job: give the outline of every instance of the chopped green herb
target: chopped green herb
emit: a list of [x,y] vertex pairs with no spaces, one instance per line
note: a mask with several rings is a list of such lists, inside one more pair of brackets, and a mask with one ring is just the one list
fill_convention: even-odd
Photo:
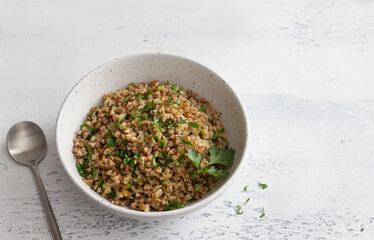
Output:
[[136,83],[132,82],[128,85],[136,85],[134,84]]
[[96,134],[99,130],[89,126],[85,123],[83,123],[82,126],[86,127],[91,133],[92,135]]
[[360,231],[363,232],[364,230],[364,228],[361,228]]
[[85,168],[89,167],[88,165],[82,164],[77,163],[76,166],[78,172],[81,177],[85,177],[89,175],[91,173],[86,172]]
[[179,158],[177,164],[177,166],[181,164],[183,159],[185,156],[185,152],[183,152],[181,156]]
[[200,125],[194,122],[189,122],[189,126],[194,128],[198,128],[199,126]]
[[115,96],[117,93],[118,92],[114,91],[111,93]]
[[142,111],[146,110],[152,106],[152,103],[148,103],[143,107],[138,109],[141,111]]
[[159,140],[161,140],[162,136],[161,138],[161,135],[156,135],[155,137]]
[[169,106],[171,105],[171,100],[172,102],[173,98],[170,98],[166,101]]
[[98,181],[98,187],[102,187],[103,183],[103,179],[101,177]]
[[236,214],[240,215],[243,214],[244,211],[242,210],[242,206],[238,205],[237,206]]
[[171,122],[171,119],[169,122],[169,127],[176,127],[176,123],[175,122]]
[[176,91],[178,88],[178,86],[176,85],[172,85],[171,88],[171,90]]
[[206,109],[202,107],[203,108],[199,108],[198,111],[203,112],[205,113],[206,111]]
[[92,151],[89,145],[87,144],[84,145],[88,152],[88,153],[86,156],[82,157],[87,160],[90,160],[92,156]]
[[222,129],[215,133],[212,138],[211,140],[215,142],[221,133],[222,133],[226,130],[223,128]]
[[147,100],[152,91],[151,87],[149,90],[148,88],[146,95],[145,93],[145,97]]
[[120,122],[117,122],[115,123],[117,128],[120,129]]
[[165,180],[164,179],[160,181],[160,184],[164,184]]
[[185,143],[192,146],[192,143],[191,142],[186,140],[181,136],[180,135],[181,140]]
[[125,155],[122,161],[123,165],[129,165],[133,167],[135,164],[135,162],[133,158],[129,157],[126,155]]
[[114,136],[110,131],[109,133],[109,138],[107,144],[109,147],[115,147],[116,145],[116,137],[114,137]]
[[245,186],[244,189],[244,191],[247,191],[247,187],[249,186]]
[[183,119],[181,119],[180,122],[182,124],[187,123],[187,121]]
[[179,94],[183,94],[184,92],[185,91],[178,90],[177,93]]
[[200,133],[203,137],[204,133],[204,130],[200,130]]
[[251,198],[247,198],[247,199],[244,204],[247,204],[250,199]]
[[106,106],[108,107],[109,106],[109,102],[108,100]]
[[153,160],[154,167],[157,167],[157,161],[155,156],[152,160]]
[[127,102],[130,100],[127,98],[125,98],[124,101]]
[[173,103],[179,105],[181,104],[181,99],[176,99],[178,100]]
[[115,198],[116,196],[116,192],[112,187],[111,193],[107,194],[108,197]]
[[263,189],[265,189],[269,186],[266,184],[258,183],[258,186]]
[[263,218],[265,215],[265,213],[262,213],[260,216],[260,218]]
[[127,190],[128,189],[130,188],[132,184],[131,183],[127,183],[126,186]]
[[197,185],[195,188],[195,191],[198,191],[200,189],[201,185]]
[[151,179],[150,176],[147,176],[147,182],[150,182]]
[[92,173],[91,171],[92,177],[93,178],[94,178],[96,173],[96,168],[93,168]]
[[176,200],[172,201],[169,203],[167,200],[166,203],[166,209],[167,211],[176,209],[181,208],[185,207],[183,206],[185,205],[180,203]]
[[166,147],[167,145],[167,143],[163,140],[160,141],[162,147]]
[[135,119],[136,118],[134,114],[134,110],[133,109],[130,111],[130,115]]

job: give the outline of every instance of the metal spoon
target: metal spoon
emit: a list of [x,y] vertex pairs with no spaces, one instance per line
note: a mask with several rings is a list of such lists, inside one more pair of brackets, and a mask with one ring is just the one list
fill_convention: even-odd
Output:
[[45,136],[42,130],[39,126],[32,122],[24,121],[25,122],[20,122],[11,127],[7,135],[7,144],[8,150],[13,159],[19,163],[30,167],[35,177],[50,226],[53,235],[55,240],[62,240],[62,239],[54,214],[49,201],[43,184],[37,168],[39,162],[43,159],[46,154],[47,150],[47,144]]

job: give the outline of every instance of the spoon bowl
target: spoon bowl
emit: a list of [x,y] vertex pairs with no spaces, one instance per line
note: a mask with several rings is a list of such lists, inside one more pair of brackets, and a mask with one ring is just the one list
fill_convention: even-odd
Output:
[[10,154],[18,163],[29,166],[37,164],[46,155],[47,149],[47,145],[46,138],[42,130],[39,126],[32,122],[27,121],[23,121],[16,124],[9,130],[7,137],[7,146]]
[[42,200],[46,213],[49,224],[55,240],[62,240],[62,239],[56,220],[43,184],[37,167],[39,161],[43,159],[46,154],[47,150],[47,145],[46,138],[41,128],[36,124],[32,122],[27,121],[23,121],[18,123],[11,127],[7,135],[6,141],[8,150],[13,159],[19,163],[30,167],[35,177],[36,181]]

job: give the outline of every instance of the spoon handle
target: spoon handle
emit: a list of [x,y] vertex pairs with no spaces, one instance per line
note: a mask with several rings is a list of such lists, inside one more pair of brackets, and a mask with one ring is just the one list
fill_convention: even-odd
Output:
[[61,234],[58,227],[56,220],[47,195],[43,184],[40,175],[36,164],[31,166],[31,168],[34,174],[37,184],[42,200],[50,226],[53,236],[55,240],[62,240]]

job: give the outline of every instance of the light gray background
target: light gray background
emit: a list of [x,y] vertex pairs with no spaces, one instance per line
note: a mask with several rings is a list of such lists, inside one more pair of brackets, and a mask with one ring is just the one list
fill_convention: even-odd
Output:
[[[317,239],[374,239],[374,2],[369,0],[318,0],[204,1],[94,1],[0,0],[0,137],[0,239],[51,239],[41,202],[30,170],[13,162],[5,149],[5,134],[14,122],[29,119],[41,125],[49,142],[49,153],[40,165],[41,174],[64,239]],[[54,136],[54,125],[59,108],[68,92],[79,79],[95,67],[116,57],[138,52],[163,52],[184,56],[198,61],[214,70],[229,82],[242,98],[248,112],[252,128],[250,154],[235,184],[220,198],[204,209],[182,218],[163,222],[142,222],[117,216],[99,209],[78,192],[63,170],[56,152]],[[249,196],[251,200],[244,208],[243,215],[235,215],[236,205],[244,202]],[[257,182],[265,182],[270,186],[264,191],[257,187]],[[263,210],[267,217],[258,218]],[[248,192],[241,191],[248,184]]]

